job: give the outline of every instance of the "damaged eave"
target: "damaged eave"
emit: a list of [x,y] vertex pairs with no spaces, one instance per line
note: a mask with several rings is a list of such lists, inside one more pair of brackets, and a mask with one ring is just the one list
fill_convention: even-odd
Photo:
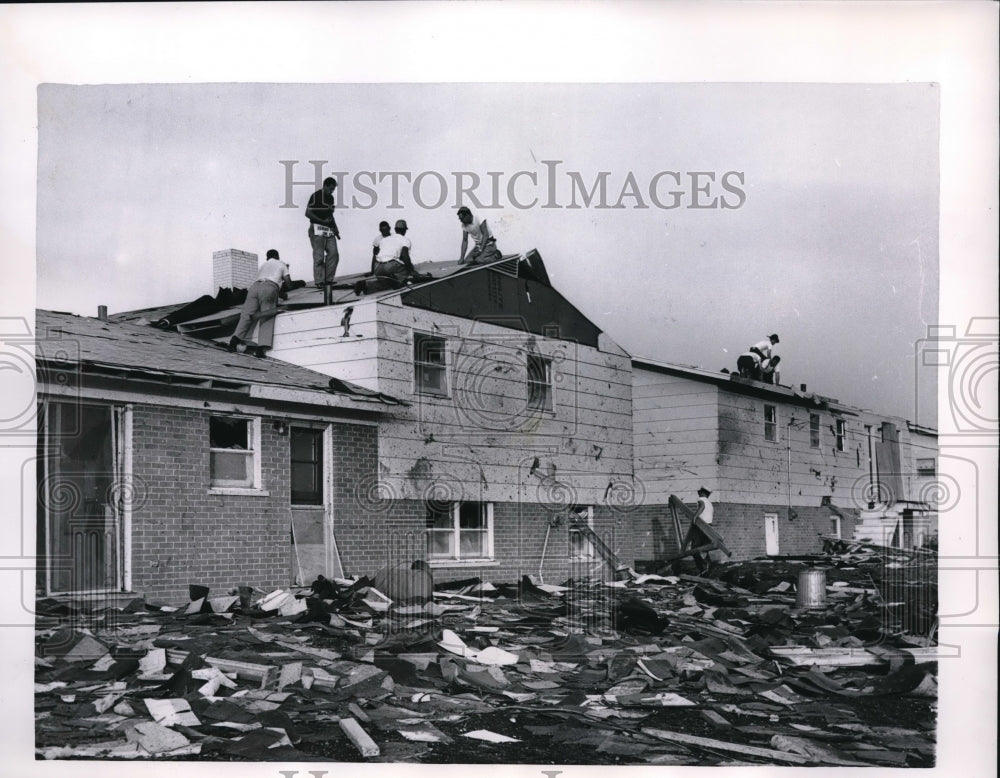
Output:
[[246,383],[213,378],[202,375],[181,373],[173,371],[161,371],[144,368],[93,362],[62,362],[51,360],[42,360],[37,363],[42,371],[63,371],[67,370],[78,371],[81,376],[89,378],[128,382],[140,382],[177,387],[213,390],[219,390],[249,394],[250,385]]
[[326,393],[262,384],[249,386],[249,396],[253,398],[272,401],[304,404],[343,408],[357,406],[352,404],[362,404],[368,406],[387,406],[406,405],[408,404],[385,395],[377,394],[368,395],[330,392]]

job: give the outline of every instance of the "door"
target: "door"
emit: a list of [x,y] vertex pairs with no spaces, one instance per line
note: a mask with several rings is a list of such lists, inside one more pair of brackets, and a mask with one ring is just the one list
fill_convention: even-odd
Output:
[[765,552],[768,556],[776,556],[779,552],[779,544],[778,515],[773,513],[764,514]]
[[326,454],[326,437],[323,427],[291,427],[290,432],[292,579],[298,585],[310,585],[319,575],[330,576],[327,562],[327,538],[331,536],[327,528],[329,474],[327,469],[329,458]]
[[38,466],[37,517],[39,533],[39,554],[44,560],[44,590],[49,593],[79,593],[116,591],[122,588],[122,531],[119,501],[122,491],[120,419],[113,407],[77,403],[47,402],[42,409]]

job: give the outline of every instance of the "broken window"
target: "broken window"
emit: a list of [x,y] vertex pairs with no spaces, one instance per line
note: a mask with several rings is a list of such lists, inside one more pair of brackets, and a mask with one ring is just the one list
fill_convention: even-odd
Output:
[[919,458],[916,460],[917,472],[917,476],[932,477],[936,475],[936,464],[934,458]]
[[820,434],[820,416],[817,414],[810,414],[809,418],[810,436],[810,448],[820,448],[821,443]]
[[493,503],[473,502],[456,502],[443,504],[429,503],[427,509],[427,543],[428,557],[433,560],[444,560],[465,561],[491,559],[493,554],[492,521]]
[[846,451],[846,420],[838,419],[835,422],[836,451]]
[[592,529],[593,525],[593,519],[592,506],[572,506],[569,510],[569,555],[571,559],[592,559],[594,555],[594,549],[592,544],[578,525],[584,525]]
[[446,395],[447,391],[446,352],[446,339],[415,332],[413,341],[414,347],[414,365],[415,385],[414,389],[416,393]]
[[257,465],[255,457],[259,439],[259,420],[226,416],[211,416],[209,422],[210,448],[210,474],[211,486],[215,488],[255,488],[257,484]]
[[528,405],[529,409],[551,411],[553,407],[552,360],[533,354],[527,354],[527,373]]
[[323,505],[323,433],[322,429],[292,428],[290,434],[291,468],[291,501],[293,505]]
[[777,430],[777,407],[773,405],[768,405],[764,404],[764,432],[765,440],[770,441],[778,441]]

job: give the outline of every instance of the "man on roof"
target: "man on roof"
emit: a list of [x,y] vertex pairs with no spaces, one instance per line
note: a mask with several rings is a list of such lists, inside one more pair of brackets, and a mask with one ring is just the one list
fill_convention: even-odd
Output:
[[255,323],[265,314],[277,309],[278,296],[284,294],[291,282],[288,267],[280,258],[278,250],[271,249],[266,252],[266,261],[261,267],[255,281],[247,291],[247,294],[235,332],[229,343],[229,348],[234,351],[241,343],[245,343]]
[[780,368],[779,364],[781,360],[780,355],[773,355],[770,359],[764,360],[761,364],[761,380],[765,383],[776,385],[780,383]]
[[373,257],[373,271],[376,277],[384,277],[402,281],[417,274],[409,256],[412,244],[410,239],[405,236],[408,228],[405,220],[400,219],[395,222],[394,234],[384,237],[380,242],[377,256]]
[[762,373],[761,366],[766,360],[770,360],[774,352],[772,348],[780,342],[777,334],[771,334],[767,339],[760,341],[752,346],[738,358],[737,367],[741,376],[755,380],[762,380]]
[[371,268],[371,274],[375,273],[377,261],[377,257],[380,251],[380,246],[383,239],[390,237],[391,233],[390,224],[386,221],[381,221],[378,226],[379,234],[373,240],[372,246],[373,248]]
[[[496,246],[496,242],[489,228],[485,219],[480,221],[476,219],[468,207],[463,206],[458,209],[457,214],[462,226],[463,232],[459,264],[483,264],[500,259],[502,255]],[[467,253],[470,236],[473,241],[472,250]]]
[[324,180],[322,188],[313,193],[308,202],[305,213],[310,223],[308,233],[312,249],[313,259],[314,283],[318,288],[333,282],[339,262],[339,254],[337,242],[341,237],[334,217],[336,181],[332,176]]

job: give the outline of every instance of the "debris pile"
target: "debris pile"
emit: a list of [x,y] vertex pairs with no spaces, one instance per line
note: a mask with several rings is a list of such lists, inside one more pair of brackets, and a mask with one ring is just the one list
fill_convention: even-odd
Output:
[[[495,584],[474,579],[437,585],[429,599],[421,569],[379,580],[408,602],[395,602],[368,579],[317,580],[311,589],[262,592],[244,587],[222,597],[192,586],[192,601],[175,608],[136,600],[122,608],[87,608],[50,599],[39,601],[36,667],[36,754],[43,759],[77,758],[286,761],[498,762],[503,763],[731,765],[735,764],[933,766],[937,650],[926,635],[885,628],[886,601],[866,564],[847,553],[808,560],[761,560],[724,566],[720,578],[627,572],[621,581],[570,580],[563,586],[536,584],[526,576],[518,584]],[[798,608],[795,588],[801,570],[822,562],[828,577],[823,608]]]

